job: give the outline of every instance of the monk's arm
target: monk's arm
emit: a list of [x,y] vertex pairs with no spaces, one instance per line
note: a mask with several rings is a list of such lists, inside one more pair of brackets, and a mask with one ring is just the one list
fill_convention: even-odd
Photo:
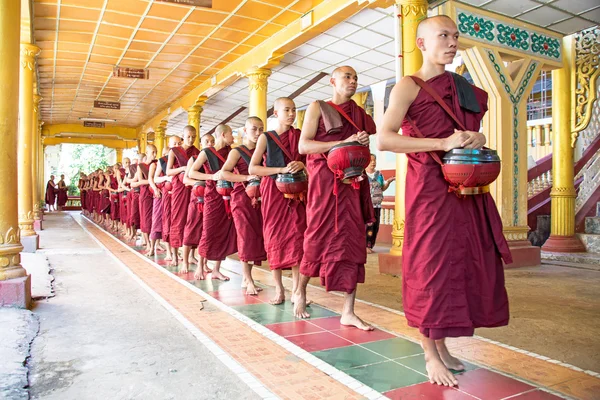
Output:
[[138,163],[138,168],[136,174],[136,176],[139,186],[148,185],[149,183],[148,179],[146,178],[145,180],[140,166]]
[[148,182],[154,193],[156,197],[156,195],[160,196],[160,192],[157,187],[156,185],[155,178],[159,171],[158,164],[158,162],[151,164],[149,169]]
[[181,167],[177,168],[173,168],[175,157],[173,150],[170,150],[169,153],[168,157],[167,170],[167,176],[175,176],[182,172],[185,172],[186,166]]
[[[320,108],[318,102],[315,101],[310,104],[306,112],[299,143],[299,150],[300,154],[317,154],[326,153],[333,147],[345,141],[341,141],[323,142],[314,140],[316,135],[321,114]],[[353,141],[357,140],[356,135],[352,135],[349,139]]]
[[288,173],[287,167],[267,167],[262,165],[263,157],[266,151],[267,147],[267,139],[264,134],[259,136],[256,147],[251,159],[249,167],[249,173],[254,175],[261,176],[268,176],[280,173]]
[[194,164],[192,160],[194,159],[190,158],[187,163],[186,170],[184,174],[182,182],[187,186],[192,186],[198,181],[188,176],[190,172]]
[[220,173],[214,174],[209,174],[203,173],[199,171],[203,164],[207,162],[207,157],[204,151],[201,151],[188,174],[190,178],[197,180],[215,180],[219,179],[214,175],[218,175]]
[[240,158],[240,153],[237,151],[230,151],[227,159],[221,170],[221,175],[222,179],[232,182],[245,182],[251,179],[253,177],[250,175],[245,175],[237,174],[232,172],[237,164]]

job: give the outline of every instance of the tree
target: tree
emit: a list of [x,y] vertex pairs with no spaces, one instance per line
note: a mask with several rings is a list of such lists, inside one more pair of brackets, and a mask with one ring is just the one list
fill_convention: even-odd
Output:
[[80,190],[76,187],[79,181],[79,173],[82,172],[88,174],[98,169],[106,169],[109,165],[108,160],[110,153],[114,151],[101,145],[88,145],[78,144],[73,146],[72,159],[66,172],[67,176],[71,177],[69,186],[68,187],[68,195],[78,195]]

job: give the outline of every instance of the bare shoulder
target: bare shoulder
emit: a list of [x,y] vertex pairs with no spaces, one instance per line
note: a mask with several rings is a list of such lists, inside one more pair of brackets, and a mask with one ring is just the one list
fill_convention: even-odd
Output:
[[320,117],[321,115],[321,110],[320,106],[319,101],[314,101],[310,103],[307,109],[307,114],[311,113],[310,114],[310,115],[316,117]]
[[396,82],[391,94],[411,102],[416,98],[419,92],[420,88],[410,76],[404,76],[397,84]]

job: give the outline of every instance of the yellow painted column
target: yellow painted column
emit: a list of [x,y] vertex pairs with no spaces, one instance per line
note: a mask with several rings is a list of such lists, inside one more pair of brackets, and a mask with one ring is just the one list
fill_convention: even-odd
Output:
[[33,129],[32,125],[33,105],[33,77],[35,66],[35,59],[41,50],[38,47],[30,44],[20,44],[20,63],[21,66],[19,80],[19,130],[18,153],[19,166],[18,170],[19,184],[18,194],[19,204],[19,224],[22,236],[34,236],[35,232],[33,229],[33,208],[32,155],[32,145]]
[[572,107],[571,102],[573,96],[571,82],[571,66],[574,65],[573,58],[572,37],[567,37],[563,41],[565,59],[563,68],[552,71],[552,112],[554,136],[553,143],[552,176],[553,183],[550,195],[551,199],[551,235],[543,246],[544,251],[563,252],[584,252],[585,248],[575,234],[575,201],[577,194],[574,187],[574,149],[571,145],[571,129],[572,125],[571,116]]
[[302,129],[302,127],[306,112],[306,110],[298,110],[296,114],[296,128],[298,129]]
[[23,278],[27,276],[25,269],[20,265],[20,253],[23,249],[20,240],[17,197],[18,180],[17,171],[18,165],[15,156],[17,152],[18,130],[18,109],[16,105],[19,101],[19,56],[20,20],[21,6],[19,0],[0,0],[0,56],[2,63],[0,70],[0,122],[0,172],[0,187],[3,193],[0,197],[0,281]]
[[147,140],[147,133],[145,132],[140,132],[138,141],[139,143],[138,152],[140,155],[145,154],[146,150]]
[[39,189],[39,181],[41,178],[39,175],[39,142],[40,138],[39,125],[39,104],[43,98],[34,92],[33,99],[32,137],[32,158],[33,162],[32,175],[33,204],[34,220],[41,220],[41,209],[39,205],[41,199]]
[[201,147],[200,140],[200,136],[201,116],[203,109],[203,107],[208,99],[208,97],[204,96],[199,96],[194,106],[188,108],[188,125],[194,126],[197,134],[195,139],[194,146],[200,149]]
[[248,72],[247,75],[249,82],[249,116],[255,116],[260,118],[266,126],[267,116],[267,98],[268,78],[271,74],[271,70],[266,68],[256,68]]
[[[416,45],[416,34],[418,23],[422,20],[427,17],[428,3],[426,0],[401,0],[397,2],[402,16],[401,21],[402,76],[413,74],[420,69],[423,61],[421,52]],[[393,228],[392,231],[392,247],[389,254],[398,256],[402,255],[402,246],[404,238],[404,220],[405,216],[404,197],[406,180],[407,158],[403,153],[396,156],[396,187]]]
[[368,92],[362,92],[360,93],[356,93],[352,96],[352,100],[354,100],[356,104],[360,107],[364,109],[365,107],[368,95]]
[[117,163],[122,163],[123,155],[123,149],[119,148],[115,148],[116,160]]
[[165,133],[166,129],[164,126],[160,125],[155,129],[154,135],[155,133],[155,139],[154,144],[156,148],[156,157],[158,158],[162,157],[162,152],[165,145]]

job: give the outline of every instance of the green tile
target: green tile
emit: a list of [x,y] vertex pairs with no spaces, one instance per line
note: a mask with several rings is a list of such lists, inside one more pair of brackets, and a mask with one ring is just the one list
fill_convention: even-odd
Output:
[[[424,357],[423,355],[418,355],[397,359],[393,360],[400,364],[427,375]],[[465,366],[465,371],[458,371],[450,370],[455,374],[459,374],[466,371],[473,370],[479,368],[478,366],[471,364],[467,362],[463,361],[463,363]]]
[[269,304],[251,304],[249,305],[244,305],[232,307],[246,316],[263,325],[285,322],[290,322],[296,320],[292,314],[286,313]]
[[428,381],[426,376],[411,370],[392,361],[388,361],[382,363],[349,369],[343,371],[349,375],[360,381],[366,385],[380,392],[384,392]]
[[367,348],[390,359],[394,359],[424,353],[420,345],[402,338],[394,338],[392,339],[384,340],[362,344],[362,346]]
[[307,308],[307,310],[310,315],[310,319],[338,316],[341,315],[334,312],[317,305],[313,304]]
[[322,351],[314,352],[312,354],[336,368],[341,370],[382,362],[386,360],[385,358],[368,350],[356,345]]

